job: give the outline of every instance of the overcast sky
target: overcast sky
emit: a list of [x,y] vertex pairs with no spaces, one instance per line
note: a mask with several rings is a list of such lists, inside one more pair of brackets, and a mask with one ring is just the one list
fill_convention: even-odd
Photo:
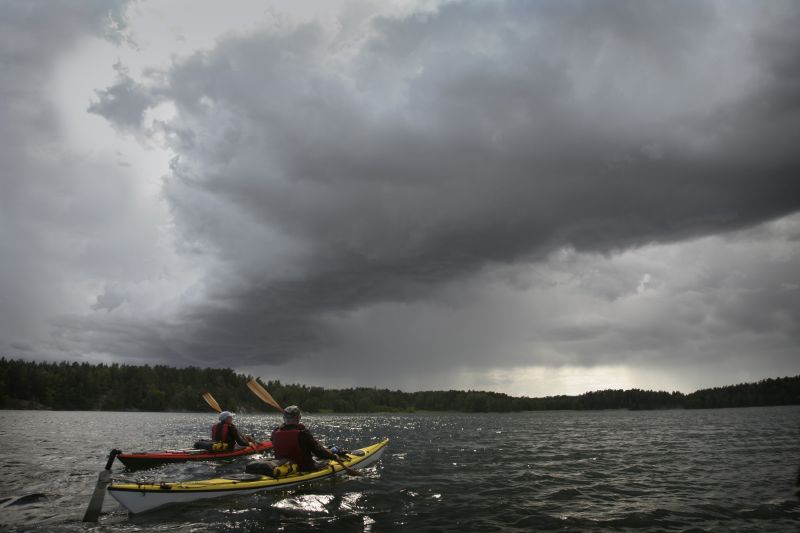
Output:
[[0,350],[6,358],[230,367],[269,379],[329,386],[375,386],[404,389],[482,389],[533,396],[633,387],[684,391],[800,373],[800,5],[795,1],[685,1],[288,2],[7,2],[0,3]]

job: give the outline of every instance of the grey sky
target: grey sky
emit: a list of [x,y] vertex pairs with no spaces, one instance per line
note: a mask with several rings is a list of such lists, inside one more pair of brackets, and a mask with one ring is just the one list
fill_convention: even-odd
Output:
[[623,386],[687,389],[799,373],[800,159],[795,144],[800,135],[800,10],[794,2],[398,2],[373,7],[343,2],[288,13],[281,5],[245,4],[222,17],[208,5],[183,18],[181,7],[142,2],[108,11],[108,4],[3,4],[2,62],[2,186],[0,241],[0,351],[11,357],[229,366],[271,378],[331,385],[371,385],[405,388],[487,388],[532,396]]

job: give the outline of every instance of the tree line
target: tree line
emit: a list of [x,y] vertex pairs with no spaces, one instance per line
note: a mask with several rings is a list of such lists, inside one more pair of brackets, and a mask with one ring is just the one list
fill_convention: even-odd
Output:
[[[253,377],[237,373],[230,369],[112,364],[97,364],[70,362],[40,362],[0,358],[0,409],[96,410],[113,411],[178,411],[195,412],[209,409],[201,398],[202,392],[211,392],[223,407],[241,413],[265,411],[269,409],[247,389],[246,383]],[[542,410],[654,409],[738,407],[800,404],[800,376],[772,378],[756,382],[699,390],[690,394],[636,389],[595,391],[573,396],[563,395],[538,398],[510,396],[502,393],[468,390],[406,392],[365,387],[334,389],[269,381],[263,384],[281,405],[297,404],[309,412],[404,412],[427,411],[498,412]]]

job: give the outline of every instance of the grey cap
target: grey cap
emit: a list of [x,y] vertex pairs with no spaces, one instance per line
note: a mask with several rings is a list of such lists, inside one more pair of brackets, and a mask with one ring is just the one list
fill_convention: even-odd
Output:
[[224,422],[226,419],[231,418],[233,417],[233,413],[232,413],[228,411],[224,411],[220,413],[218,418],[219,420]]
[[283,417],[285,422],[289,423],[290,422],[299,422],[301,415],[299,407],[293,405],[285,408],[283,412]]

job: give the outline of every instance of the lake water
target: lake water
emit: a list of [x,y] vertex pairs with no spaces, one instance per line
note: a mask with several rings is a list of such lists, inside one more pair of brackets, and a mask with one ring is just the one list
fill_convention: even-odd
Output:
[[[99,524],[86,525],[80,521],[110,448],[135,451],[186,447],[208,433],[214,414],[0,411],[0,439],[3,482],[0,489],[0,529],[60,531],[521,531],[800,531],[800,502],[796,485],[800,460],[800,406],[710,410],[559,412],[491,414],[320,415],[303,418],[321,442],[353,449],[387,437],[392,440],[380,463],[364,477],[327,480],[291,491],[231,497],[131,516],[107,494]],[[221,465],[210,463],[174,465],[138,473],[126,473],[118,462],[113,470],[115,478],[159,480],[200,479],[242,470],[247,459]],[[237,416],[237,426],[262,438],[279,422],[274,414]]]

